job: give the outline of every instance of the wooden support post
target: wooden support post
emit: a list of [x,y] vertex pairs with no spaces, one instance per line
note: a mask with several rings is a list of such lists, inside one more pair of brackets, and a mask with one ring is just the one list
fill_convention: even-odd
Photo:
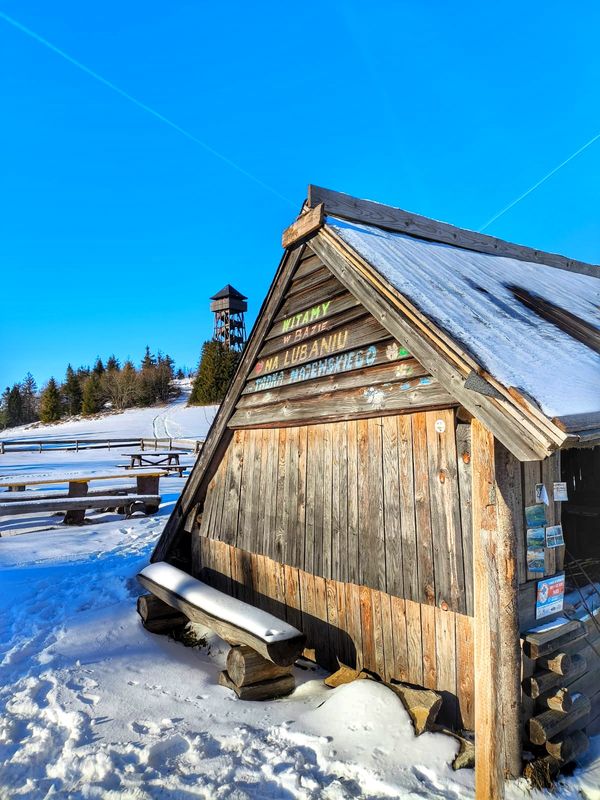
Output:
[[[84,524],[86,509],[77,509],[68,511],[67,511],[64,518],[64,524],[79,525]],[[79,497],[86,496],[88,492],[88,482],[82,482],[70,481],[68,487],[68,497]]]
[[482,423],[475,418],[472,423],[473,535],[475,635],[475,772],[476,800],[501,800],[504,796],[504,776],[517,777],[521,771],[520,702],[520,644],[518,628],[517,561],[511,489],[514,482],[512,456],[495,439]]

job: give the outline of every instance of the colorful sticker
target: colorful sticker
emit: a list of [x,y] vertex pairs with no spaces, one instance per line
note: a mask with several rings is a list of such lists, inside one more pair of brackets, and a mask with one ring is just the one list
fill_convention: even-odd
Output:
[[562,611],[563,607],[565,586],[565,575],[562,573],[540,581],[537,583],[536,606],[536,619],[540,619]]
[[527,547],[527,569],[529,573],[543,574],[545,570],[545,552],[544,547]]

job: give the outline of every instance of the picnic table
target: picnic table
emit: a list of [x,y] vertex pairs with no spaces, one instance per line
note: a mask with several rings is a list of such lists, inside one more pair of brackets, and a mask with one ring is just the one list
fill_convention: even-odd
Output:
[[180,452],[171,450],[159,451],[152,451],[144,450],[122,454],[125,456],[129,456],[131,460],[131,464],[130,468],[134,468],[137,466],[172,466],[170,465],[180,466]]
[[[88,494],[89,482],[96,481],[136,478],[137,495],[158,495],[159,482],[160,478],[168,473],[158,468],[151,470],[147,469],[131,470],[126,474],[116,470],[80,472],[70,472],[24,473],[16,475],[0,476],[0,487],[6,488],[9,492],[24,492],[28,486],[42,486],[68,484],[67,497],[76,497],[83,498]],[[78,509],[67,512],[66,522],[77,524],[84,520],[85,510]]]

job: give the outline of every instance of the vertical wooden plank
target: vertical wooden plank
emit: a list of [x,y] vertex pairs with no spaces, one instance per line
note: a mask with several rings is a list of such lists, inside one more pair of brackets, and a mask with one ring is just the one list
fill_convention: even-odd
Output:
[[219,539],[231,545],[235,545],[237,540],[238,521],[244,457],[244,431],[239,430],[234,432],[229,448],[229,462],[226,475],[222,518]]
[[471,491],[472,478],[471,473],[471,428],[470,423],[458,423],[456,429],[457,464],[459,489],[463,556],[465,575],[465,606],[467,615],[473,615],[473,538],[472,534]]
[[391,597],[388,593],[380,592],[381,606],[381,621],[383,638],[384,660],[384,670],[383,677],[385,681],[389,682],[394,677],[395,669],[395,663],[391,601]]
[[298,569],[284,564],[285,584],[286,612],[287,622],[302,631],[302,620],[299,577]]
[[[519,717],[515,729],[511,703],[520,701],[519,683],[520,665],[515,677],[516,664],[512,663],[515,651],[519,649],[516,586],[517,569],[514,530],[510,525],[502,497],[504,477],[497,472],[494,438],[478,420],[474,418],[472,425],[473,523],[475,591],[475,658],[474,669],[477,680],[475,686],[475,775],[477,800],[500,800],[504,794],[504,774],[518,774],[521,764]],[[508,687],[517,680],[512,699],[508,695]]]
[[359,565],[359,491],[358,454],[358,425],[356,420],[347,421],[347,445],[348,449],[347,470],[347,499],[348,505],[347,538],[347,563],[348,567],[347,582],[358,585],[360,576]]
[[269,556],[276,561],[283,562],[285,555],[285,537],[287,530],[287,516],[289,512],[289,503],[285,489],[289,489],[288,462],[289,453],[288,434],[288,428],[282,428],[277,431],[277,472],[274,517],[275,521],[272,552]]
[[434,533],[432,527],[430,503],[430,480],[427,438],[427,419],[425,413],[412,414],[412,435],[414,470],[414,497],[416,524],[418,575],[418,581],[417,594],[412,599],[425,604],[436,604],[436,577],[434,573]]
[[340,623],[338,613],[337,588],[337,581],[329,579],[325,579],[325,586],[328,629],[329,635],[329,647],[331,660],[335,668],[339,667],[340,657]]
[[420,686],[424,686],[423,669],[423,654],[421,620],[421,611],[424,606],[416,602],[409,600],[405,600],[405,611],[407,634],[407,638],[409,682]]
[[375,650],[375,640],[373,626],[373,612],[371,598],[371,591],[368,587],[360,585],[359,589],[361,624],[363,668],[377,673],[377,664]]
[[282,506],[282,537],[280,553],[280,560],[285,563],[294,564],[295,552],[294,532],[297,527],[297,512],[299,477],[298,465],[299,451],[299,428],[288,428],[287,432],[285,454],[285,475],[283,496],[281,500]]
[[369,510],[369,523],[372,546],[372,553],[374,560],[371,564],[371,572],[375,582],[367,584],[385,592],[386,580],[386,555],[383,494],[383,459],[382,436],[383,423],[381,418],[372,418],[367,420],[367,424],[369,447],[369,469],[368,476],[370,505]]
[[385,657],[383,631],[382,610],[381,592],[375,590],[371,590],[372,623],[374,647],[375,672],[380,676],[382,680],[385,680]]
[[336,560],[337,564],[337,580],[343,582],[349,581],[348,568],[349,555],[348,550],[348,435],[346,422],[342,422],[337,425],[338,432],[337,443],[337,490],[339,494],[337,505],[337,518],[338,524]]
[[385,585],[387,593],[402,597],[404,592],[403,579],[402,546],[400,500],[400,488],[398,446],[398,426],[397,417],[393,416],[382,417],[383,480],[384,523],[385,537],[385,558],[386,576]]
[[297,463],[298,479],[295,521],[288,531],[288,538],[294,542],[294,560],[290,563],[299,568],[304,569],[305,565],[306,512],[307,472],[307,457],[308,427],[300,427],[298,431],[298,456]]
[[244,522],[244,547],[248,550],[254,549],[258,550],[263,548],[264,512],[264,497],[261,493],[262,487],[262,471],[265,455],[263,430],[249,431],[253,441],[253,452],[252,461],[246,474],[253,473],[252,481],[248,485],[249,507],[245,509]]
[[423,658],[423,685],[427,688],[437,688],[437,660],[436,637],[436,626],[435,607],[424,604],[421,607],[422,656]]
[[473,617],[457,614],[456,619],[456,671],[457,693],[459,708],[459,727],[468,730],[474,730],[474,621]]
[[344,582],[336,582],[337,615],[338,621],[338,657],[341,663],[350,666],[354,666],[355,660],[353,649],[348,631],[348,622],[346,608],[346,588]]
[[436,670],[437,689],[443,693],[443,711],[444,717],[454,728],[457,724],[458,720],[456,646],[456,638],[455,619],[457,615],[451,611],[435,608]]
[[405,600],[391,595],[392,634],[393,638],[394,662],[394,668],[393,677],[402,682],[408,682],[410,673],[409,666],[406,612],[405,609]]
[[304,651],[305,657],[315,661],[315,655],[316,641],[318,629],[316,624],[315,605],[315,582],[314,575],[301,569],[299,572],[300,594],[302,613],[302,630],[307,638],[306,646]]
[[[558,450],[550,458],[552,462],[551,473],[549,477],[552,485],[555,481],[562,481],[561,470],[562,451]],[[564,570],[564,564],[566,548],[564,545],[555,549],[555,567],[557,572]],[[562,503],[559,501],[554,501],[554,525],[562,524]],[[553,499],[553,486],[551,485],[552,492],[549,496],[552,503]],[[600,478],[600,476],[595,477]]]
[[[416,415],[405,414],[397,417],[400,497],[400,507],[403,573],[403,594],[405,598],[420,602],[420,585],[419,562],[417,551],[417,539],[415,509],[424,503],[424,494],[418,500],[415,494],[415,483],[413,463],[413,439],[412,420]],[[428,508],[428,493],[426,499]]]
[[358,554],[359,564],[359,576],[358,583],[363,585],[376,586],[371,577],[373,572],[373,558],[371,536],[371,510],[369,494],[369,448],[367,419],[359,419],[357,423],[357,453],[358,501],[359,541],[360,545]]
[[320,574],[324,577],[329,579],[333,577],[332,572],[332,475],[333,468],[332,457],[332,433],[335,426],[331,424],[322,425],[323,447],[323,475],[322,484],[323,488],[322,527],[322,570]]
[[252,496],[253,487],[256,474],[254,470],[255,450],[255,440],[254,431],[249,430],[244,432],[244,443],[243,460],[244,466],[240,488],[238,522],[236,542],[235,543],[238,548],[247,549],[253,544],[249,534],[252,529],[250,520]]
[[265,458],[263,462],[264,476],[264,484],[261,477],[261,482],[264,488],[263,500],[264,504],[264,536],[262,553],[270,558],[275,558],[275,544],[277,517],[277,481],[279,457],[279,431],[274,429],[264,431],[263,444],[266,448]]
[[431,515],[433,538],[436,604],[443,608],[447,605],[452,611],[466,613],[464,567],[461,534],[454,420],[455,411],[451,409],[426,412],[427,441],[430,487]]
[[315,598],[315,615],[317,622],[316,638],[315,645],[317,662],[323,666],[333,671],[336,667],[332,654],[332,650],[329,635],[327,604],[326,582],[324,578],[320,576],[314,576]]
[[346,630],[352,642],[354,663],[351,658],[349,666],[354,666],[357,670],[361,670],[364,665],[362,638],[361,611],[360,602],[360,593],[358,585],[352,583],[348,583],[344,585],[346,598]]

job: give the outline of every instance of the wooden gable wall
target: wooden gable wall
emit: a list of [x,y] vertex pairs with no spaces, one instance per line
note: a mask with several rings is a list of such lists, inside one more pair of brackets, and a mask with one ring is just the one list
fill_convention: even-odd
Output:
[[344,287],[310,249],[306,247],[306,255],[297,267],[288,290],[258,355],[229,424],[230,428],[277,427],[404,412],[414,408],[446,407],[455,404],[451,396],[385,329]]

